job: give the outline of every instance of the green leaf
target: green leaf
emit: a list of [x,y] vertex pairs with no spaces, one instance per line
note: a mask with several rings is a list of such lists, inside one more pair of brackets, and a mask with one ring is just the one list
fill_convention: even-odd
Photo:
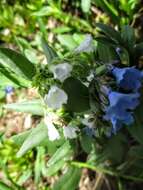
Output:
[[43,49],[47,59],[47,62],[50,63],[56,58],[58,57],[58,56],[55,50],[52,50],[54,49],[50,47],[46,41],[45,38],[43,38],[41,39],[42,47]]
[[100,60],[106,63],[110,62],[114,60],[118,60],[119,58],[114,48],[112,47],[108,48],[109,46],[108,46],[105,44],[98,42],[97,47],[97,52],[99,57],[99,61]]
[[77,48],[77,44],[73,38],[73,36],[71,35],[66,34],[64,35],[58,35],[57,37],[59,41],[62,45],[66,47],[70,50],[73,50],[76,46]]
[[123,41],[124,45],[130,52],[131,54],[133,51],[133,47],[135,44],[135,38],[134,29],[128,25],[124,26],[122,26],[121,36],[122,36]]
[[70,160],[73,153],[72,148],[69,143],[70,142],[65,142],[61,147],[57,149],[57,150],[54,154],[50,159],[48,162],[48,167],[46,172],[46,176],[51,176],[55,174],[65,165],[66,161]]
[[0,190],[14,190],[14,189],[10,187],[1,181],[0,182]]
[[66,106],[68,110],[76,112],[82,112],[90,109],[89,104],[89,97],[88,88],[84,85],[77,79],[71,77],[67,79],[66,79],[63,84],[63,88],[65,92],[66,92],[68,96],[68,100]]
[[113,47],[117,46],[118,43],[117,43],[113,40],[105,36],[101,36],[103,35],[100,36],[95,38],[96,41],[109,46]]
[[81,176],[81,169],[73,167],[70,167],[66,173],[62,176],[61,177],[54,185],[53,190],[76,190]]
[[15,103],[7,104],[3,107],[10,110],[13,110],[19,112],[29,113],[33,115],[38,115],[43,116],[44,114],[44,106],[41,101],[40,99],[36,99],[34,100],[30,100],[17,103]]
[[15,135],[10,138],[13,142],[14,140],[14,143],[20,146],[21,146],[26,139],[32,131],[32,129],[25,131],[19,134]]
[[142,117],[143,109],[143,98],[140,99],[140,104],[135,111],[134,116],[134,120],[135,118],[134,124],[130,126],[127,128],[132,136],[141,144],[143,144],[143,115]]
[[25,172],[24,170],[21,176],[20,176],[17,182],[18,185],[23,185],[31,176],[32,178],[32,172],[31,167],[29,170],[28,168]]
[[63,159],[60,160],[53,164],[49,166],[46,172],[46,176],[52,176],[56,174],[64,165],[65,164],[65,160]]
[[39,145],[47,138],[48,138],[47,127],[44,125],[46,124],[40,123],[36,128],[32,129],[31,133],[29,135],[24,142],[21,147],[17,154],[17,157],[21,157],[22,156],[28,151],[33,148],[38,146]]
[[143,56],[143,42],[140,43],[135,45],[134,49],[134,53],[137,60],[140,56]]
[[96,163],[96,165],[101,164],[105,161],[109,160],[112,164],[118,164],[122,163],[123,160],[126,152],[127,152],[128,148],[128,144],[126,138],[123,134],[119,133],[117,135],[113,136],[109,139],[108,138],[106,143],[105,141],[105,143],[102,150],[101,151],[96,153],[96,155],[94,163]]
[[88,13],[90,10],[91,4],[91,0],[81,0],[81,7],[83,11],[83,12]]
[[122,64],[127,65],[125,66],[129,66],[130,62],[129,54],[127,50],[126,49],[121,47],[121,50],[119,54],[118,54],[120,58]]
[[34,166],[35,167],[34,170],[34,175],[35,179],[34,180],[37,185],[40,181],[41,176],[42,172],[42,167],[44,163],[45,165],[45,160],[44,159],[45,155],[45,151],[44,147],[40,146],[42,147],[37,147],[37,151],[36,160]]
[[[0,88],[5,89],[6,86],[13,86],[15,88],[19,87],[5,76],[3,74],[1,75],[0,76],[0,80],[1,84],[0,82]],[[0,70],[1,70],[1,69],[0,68]]]
[[33,64],[25,57],[21,54],[10,49],[6,48],[0,48],[0,63],[1,65],[9,67],[11,70],[19,76],[26,78],[24,79],[32,80],[33,76],[34,76],[36,71],[35,68],[34,64]]
[[26,80],[23,78],[19,76],[16,76],[18,75],[14,73],[10,68],[5,66],[1,64],[0,65],[0,73],[5,77],[12,83],[12,82],[17,85],[22,87],[26,87],[30,86],[30,84],[28,80]]
[[49,165],[47,166],[50,166],[54,164],[65,157],[67,154],[71,152],[71,150],[72,150],[70,145],[68,141],[64,143],[54,154],[49,160],[47,164]]
[[81,133],[80,141],[82,149],[87,153],[90,153],[92,149],[93,140],[92,137],[88,136],[87,135],[83,133],[82,135]]
[[120,19],[117,11],[113,5],[113,4],[110,3],[106,0],[93,0],[93,1],[96,5],[97,6],[98,6],[110,16],[112,20],[115,24],[119,24]]
[[120,33],[111,27],[105,24],[100,23],[96,23],[96,25],[99,29],[100,27],[100,29],[108,38],[113,40],[118,44],[122,43],[122,41]]

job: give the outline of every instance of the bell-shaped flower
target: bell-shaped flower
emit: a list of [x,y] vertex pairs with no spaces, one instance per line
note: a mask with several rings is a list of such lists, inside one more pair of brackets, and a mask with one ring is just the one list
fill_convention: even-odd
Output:
[[58,131],[55,127],[53,123],[52,119],[50,115],[50,113],[46,115],[44,119],[44,121],[47,127],[48,131],[48,136],[50,141],[52,141],[60,139],[60,135]]
[[115,76],[118,86],[124,89],[125,90],[131,90],[135,92],[141,87],[141,81],[143,77],[143,72],[142,72],[134,67],[119,68],[115,67],[112,70],[112,74]]
[[93,137],[91,136],[96,136],[95,131],[95,120],[92,118],[94,117],[88,116],[86,117],[83,119],[82,118],[82,122],[86,127],[83,128],[83,130],[88,136]]
[[139,99],[140,95],[139,93],[135,93],[125,94],[112,91],[111,91],[108,96],[109,101],[109,105],[106,109],[105,112],[107,113],[104,115],[104,119],[110,121],[112,121],[111,122],[113,126],[113,133],[115,133],[122,127],[122,123],[123,124],[129,125],[133,123],[134,119],[131,111],[135,109],[139,104]]
[[74,53],[88,52],[93,52],[94,50],[93,39],[91,35],[89,34],[88,33],[85,37],[85,38],[78,47],[74,50],[76,52]]
[[45,102],[48,106],[49,108],[58,109],[62,107],[62,105],[67,103],[68,98],[66,93],[61,89],[56,86],[52,86],[49,91],[48,94],[46,94],[44,98]]
[[68,139],[72,139],[77,137],[77,133],[79,130],[79,128],[75,126],[73,126],[70,124],[68,125],[63,127],[63,133],[65,138]]
[[68,63],[64,62],[66,63],[63,63],[51,66],[50,70],[52,70],[50,71],[54,74],[54,78],[57,79],[62,82],[67,78],[70,77],[72,69],[72,66]]

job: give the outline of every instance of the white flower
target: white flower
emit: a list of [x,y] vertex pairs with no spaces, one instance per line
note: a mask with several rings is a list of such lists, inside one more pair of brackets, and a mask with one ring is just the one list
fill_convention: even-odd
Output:
[[70,64],[66,63],[61,63],[63,64],[58,64],[51,67],[50,69],[53,73],[54,74],[54,78],[60,80],[62,82],[67,78],[69,77],[72,70],[72,66]]
[[67,103],[67,98],[68,100],[67,94],[62,90],[56,86],[52,86],[49,91],[48,94],[46,94],[44,99],[46,104],[51,108],[56,109],[58,109],[62,107],[62,105]]
[[94,128],[95,126],[95,120],[93,120],[93,118],[91,116],[87,115],[86,114],[84,119],[82,119],[82,123],[86,126],[90,128]]
[[50,141],[52,141],[60,139],[60,135],[58,131],[55,127],[52,121],[51,115],[49,114],[47,114],[44,119],[44,121],[47,127],[48,131],[48,136]]
[[81,43],[75,50],[76,53],[87,52],[93,52],[94,50],[93,39],[91,35],[89,34],[88,33],[85,37],[84,41],[81,42]]
[[76,131],[80,131],[79,130],[78,128],[71,125],[67,125],[69,126],[64,126],[63,129],[63,133],[65,138],[68,139],[66,138],[72,139],[77,137]]

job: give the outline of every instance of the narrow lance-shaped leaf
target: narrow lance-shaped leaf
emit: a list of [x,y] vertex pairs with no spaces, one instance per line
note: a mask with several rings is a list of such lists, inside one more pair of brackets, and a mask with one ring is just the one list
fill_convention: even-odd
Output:
[[1,65],[9,67],[11,70],[19,76],[26,78],[24,79],[32,80],[32,79],[35,74],[35,70],[36,72],[34,64],[32,63],[25,57],[21,54],[17,52],[12,50],[13,49],[4,48],[0,48],[0,63]]
[[38,146],[39,145],[47,138],[48,138],[47,127],[44,125],[46,124],[40,123],[37,127],[32,130],[32,131],[26,139],[22,145],[20,149],[17,154],[18,158],[19,157],[23,156],[26,152],[33,148]]
[[110,16],[112,20],[115,24],[119,24],[120,19],[118,15],[118,11],[116,9],[113,5],[113,4],[110,3],[106,0],[93,0],[93,1],[96,5],[97,6],[98,6]]
[[53,48],[49,46],[44,37],[41,39],[41,41],[43,50],[46,56],[48,64],[49,63],[51,63],[54,59],[58,57],[58,56],[56,52]]
[[7,104],[3,107],[10,110],[13,110],[19,112],[29,113],[33,115],[38,115],[43,116],[44,114],[44,106],[41,101],[42,100],[37,99],[33,100],[25,101],[22,102]]
[[96,23],[96,25],[99,29],[100,28],[101,31],[110,39],[114,40],[117,44],[121,44],[122,42],[121,36],[120,33],[111,27],[105,24],[100,23]]
[[49,160],[48,163],[49,166],[54,164],[65,157],[71,150],[71,147],[68,141],[64,143],[55,153]]
[[14,190],[14,189],[10,187],[1,181],[0,182],[0,189],[3,190]]
[[125,46],[130,52],[131,54],[133,52],[133,48],[135,44],[135,36],[134,29],[131,27],[127,25],[122,27],[121,35]]
[[22,87],[26,87],[30,86],[30,82],[29,81],[22,78],[23,77],[18,77],[10,68],[3,66],[5,65],[0,64],[0,73],[8,79],[17,85]]
[[70,167],[66,173],[62,176],[61,177],[54,185],[53,190],[76,190],[81,176],[81,169],[73,167]]

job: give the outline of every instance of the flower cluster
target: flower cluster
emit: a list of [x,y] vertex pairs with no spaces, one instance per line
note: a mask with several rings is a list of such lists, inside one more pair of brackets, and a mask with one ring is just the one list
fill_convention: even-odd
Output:
[[[50,112],[46,114],[44,118],[45,125],[47,126],[48,132],[48,136],[50,141],[58,140],[62,137],[61,136],[59,132],[56,128],[54,123],[59,119],[57,115],[51,112],[50,114]],[[77,137],[77,132],[79,131],[78,127],[75,126],[71,123],[67,124],[69,125],[63,126],[62,125],[63,133],[63,134],[66,139],[69,138],[67,139],[72,139]]]
[[117,86],[119,90],[120,91],[115,91],[109,90],[108,95],[109,102],[109,106],[105,108],[105,112],[104,119],[111,122],[112,124],[112,129],[111,133],[112,133],[116,134],[119,129],[124,125],[122,124],[128,125],[132,124],[134,121],[133,115],[133,111],[139,104],[139,99],[140,95],[139,90],[140,89],[143,75],[143,73],[139,70],[133,67],[120,68],[114,67],[113,67],[111,72],[114,77],[115,77]]

